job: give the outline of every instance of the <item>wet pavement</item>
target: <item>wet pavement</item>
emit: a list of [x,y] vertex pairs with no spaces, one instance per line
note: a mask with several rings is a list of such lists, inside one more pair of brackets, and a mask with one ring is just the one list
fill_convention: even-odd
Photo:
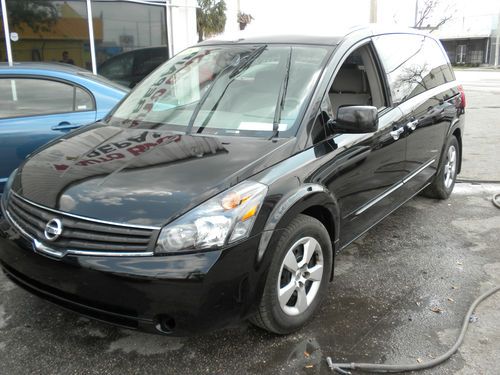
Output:
[[456,71],[457,80],[462,82],[465,90],[467,103],[466,114],[467,122],[463,139],[464,147],[463,162],[464,160],[463,177],[500,181],[500,82],[500,70],[477,70],[469,69]]
[[[335,278],[328,295],[312,323],[295,334],[283,337],[274,336],[244,323],[204,336],[185,338],[174,338],[145,334],[117,328],[83,318],[45,302],[13,285],[0,272],[0,374],[297,374],[330,374],[325,358],[332,355],[334,361],[392,363],[416,363],[430,359],[446,351],[453,343],[469,304],[481,293],[500,282],[500,211],[491,204],[491,196],[500,190],[500,185],[492,184],[475,185],[462,183],[457,185],[451,198],[445,202],[418,197],[410,201],[352,245],[336,258]],[[450,361],[422,374],[500,374],[500,295],[496,295],[476,309],[477,322],[471,324],[464,345]],[[476,171],[482,165],[467,161],[465,170]],[[469,154],[486,152],[481,146],[475,152],[473,144]],[[489,93],[470,94],[469,101]],[[500,156],[494,153],[489,155],[499,164]],[[487,176],[495,176],[496,171],[492,168]],[[466,127],[474,129],[474,124],[468,122]],[[500,118],[500,108],[495,117]]]

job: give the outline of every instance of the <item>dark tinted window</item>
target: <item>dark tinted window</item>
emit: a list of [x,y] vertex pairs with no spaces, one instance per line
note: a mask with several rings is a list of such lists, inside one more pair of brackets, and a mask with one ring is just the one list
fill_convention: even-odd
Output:
[[416,95],[445,83],[453,80],[454,77],[446,58],[438,44],[433,40],[420,35],[400,34],[393,34],[376,37],[375,42],[376,47],[383,64],[388,79],[392,97],[394,103],[398,104]]
[[73,112],[73,101],[74,91],[73,86],[59,82],[37,79],[13,78],[2,78],[0,81],[0,117],[5,118],[5,117],[24,116],[69,112]]
[[134,61],[134,55],[131,53],[125,53],[109,60],[101,66],[99,68],[99,74],[103,75],[109,79],[114,79],[119,78],[125,76],[131,75],[133,67]]
[[[91,5],[94,16],[93,20],[97,55],[97,63],[100,67],[104,62],[120,54],[140,49],[139,54],[144,54],[144,48],[162,46],[167,50],[167,26],[165,10],[165,1],[126,1],[92,0]],[[114,69],[125,68],[122,72],[114,70],[113,77],[124,77],[132,74],[132,65],[116,65]]]
[[166,47],[160,47],[160,48],[148,50],[141,54],[137,53],[135,57],[134,68],[134,74],[144,76],[148,74],[156,68],[167,60],[167,51]]

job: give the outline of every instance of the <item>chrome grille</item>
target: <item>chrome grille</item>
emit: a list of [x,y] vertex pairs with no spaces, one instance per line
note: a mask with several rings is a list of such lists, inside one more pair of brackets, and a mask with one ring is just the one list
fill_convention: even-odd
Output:
[[[140,253],[152,253],[158,232],[156,228],[128,226],[116,223],[104,223],[88,218],[77,217],[54,210],[44,208],[14,194],[10,194],[7,206],[7,212],[11,220],[25,232],[34,239],[43,242],[52,249],[60,252],[95,253]],[[60,236],[55,241],[46,241],[44,232],[47,222],[55,217],[62,222],[63,230]]]

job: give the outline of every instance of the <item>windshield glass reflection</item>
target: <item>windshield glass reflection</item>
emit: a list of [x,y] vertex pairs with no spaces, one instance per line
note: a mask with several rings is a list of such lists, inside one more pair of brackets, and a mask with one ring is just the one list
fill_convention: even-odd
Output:
[[[276,111],[276,106],[282,104],[279,125],[280,136],[289,136],[293,134],[300,113],[315,84],[326,59],[328,48],[313,46],[265,46],[232,45],[234,46],[210,46],[190,48],[178,55],[158,69],[139,85],[113,114],[110,121],[113,125],[131,128],[143,127],[146,123],[149,128],[166,128],[172,131],[229,135],[254,136],[269,136],[273,130],[273,122]],[[284,79],[288,79],[286,94],[283,99],[283,104],[278,102]]]

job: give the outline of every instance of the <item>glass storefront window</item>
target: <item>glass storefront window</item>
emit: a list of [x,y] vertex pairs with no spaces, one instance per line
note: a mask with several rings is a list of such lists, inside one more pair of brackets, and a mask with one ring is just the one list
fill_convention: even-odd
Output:
[[101,37],[95,36],[97,68],[99,73],[110,79],[129,87],[133,86],[142,79],[159,65],[168,59],[167,38],[167,30],[165,12],[165,5],[153,5],[123,1],[92,0],[92,12],[94,19],[94,31],[101,26],[102,32]]
[[[91,0],[96,63],[98,73],[125,86],[132,87],[158,66],[168,59],[166,12],[165,2],[148,3],[144,1],[108,0]],[[92,70],[92,57],[86,0],[6,0],[8,21],[10,29],[13,62],[29,61],[61,62]],[[7,61],[7,56],[2,24],[0,23],[2,30],[0,41],[0,61]]]
[[[91,56],[89,44],[88,21],[85,0],[7,0],[6,4],[11,36],[12,53],[14,61],[31,61],[62,62],[90,69],[91,65]],[[103,30],[96,29],[96,34]]]
[[3,22],[3,18],[2,9],[0,6],[0,62],[5,62],[8,60],[7,57],[6,46],[4,33]]

